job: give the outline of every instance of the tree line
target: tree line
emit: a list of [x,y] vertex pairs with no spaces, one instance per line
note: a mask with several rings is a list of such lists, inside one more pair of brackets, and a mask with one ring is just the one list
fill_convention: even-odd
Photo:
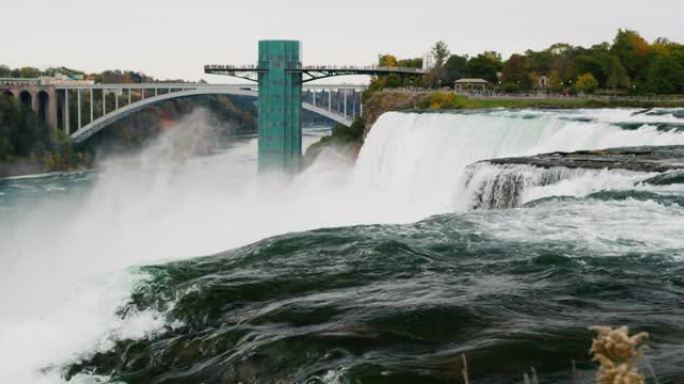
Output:
[[28,66],[17,68],[10,68],[9,66],[0,64],[0,78],[28,78],[51,77],[61,74],[73,79],[86,79],[95,81],[95,83],[118,83],[122,84],[139,83],[181,83],[185,80],[173,79],[161,80],[147,75],[141,72],[129,70],[107,70],[96,73],[88,73],[78,70],[65,67],[52,67],[42,70],[35,67]]
[[[479,78],[487,80],[495,90],[509,93],[539,91],[551,93],[596,93],[630,95],[655,95],[684,94],[684,45],[662,38],[650,43],[637,32],[625,29],[618,31],[612,42],[604,42],[587,48],[564,43],[556,43],[541,51],[527,50],[524,54],[517,53],[504,60],[499,52],[486,51],[474,56],[452,54],[446,43],[440,41],[433,46],[430,55],[433,62],[430,71],[424,77],[408,79],[393,75],[379,77],[373,80],[372,90],[404,86],[438,87],[453,86],[454,81],[463,78]],[[379,56],[379,65],[392,66],[422,67],[423,59],[398,60],[391,54]]]

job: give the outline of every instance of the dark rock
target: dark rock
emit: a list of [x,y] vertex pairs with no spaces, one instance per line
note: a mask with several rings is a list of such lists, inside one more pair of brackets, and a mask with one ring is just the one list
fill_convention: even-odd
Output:
[[655,176],[644,181],[645,184],[658,185],[663,185],[684,184],[684,170],[679,169],[677,170],[671,171]]
[[556,152],[525,157],[504,158],[485,160],[486,163],[502,165],[510,164],[529,165],[547,169],[555,167],[563,167],[573,169],[620,169],[641,172],[665,172],[675,170],[684,170],[684,144],[675,146],[649,146],[614,148],[599,150],[588,150],[572,152]]

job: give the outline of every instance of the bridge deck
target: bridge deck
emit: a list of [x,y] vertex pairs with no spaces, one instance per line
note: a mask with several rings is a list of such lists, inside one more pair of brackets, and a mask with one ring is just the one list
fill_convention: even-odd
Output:
[[[302,80],[303,83],[335,76],[354,75],[386,75],[390,74],[409,75],[423,75],[427,73],[425,69],[402,67],[359,66],[325,66],[311,65],[285,69],[288,72],[298,72],[309,77]],[[214,65],[205,65],[205,73],[210,74],[231,76],[255,82],[258,82],[258,73],[265,73],[267,69],[254,66]]]
[[[256,91],[258,87],[252,84],[226,84],[204,83],[121,83],[119,84],[93,84],[89,85],[83,84],[64,84],[56,85],[55,88],[61,90],[88,90],[92,89],[103,90],[143,89],[148,90],[157,89],[164,90],[171,89],[175,90],[206,89],[225,90],[223,89],[252,90]],[[323,90],[334,89],[364,91],[368,86],[361,84],[308,84],[304,86],[304,90]]]

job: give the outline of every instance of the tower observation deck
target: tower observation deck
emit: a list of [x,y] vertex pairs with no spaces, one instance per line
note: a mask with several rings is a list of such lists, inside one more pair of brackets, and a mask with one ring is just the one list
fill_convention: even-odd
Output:
[[302,147],[301,117],[302,99],[302,85],[307,82],[336,76],[351,75],[368,75],[372,76],[394,74],[402,76],[417,76],[426,73],[421,69],[411,68],[366,66],[362,67],[336,66],[302,66],[300,41],[292,40],[265,40],[259,42],[259,58],[256,66],[205,65],[205,73],[210,74],[231,76],[257,82],[259,99],[258,106],[258,158],[260,171],[273,170],[292,172],[299,170]]

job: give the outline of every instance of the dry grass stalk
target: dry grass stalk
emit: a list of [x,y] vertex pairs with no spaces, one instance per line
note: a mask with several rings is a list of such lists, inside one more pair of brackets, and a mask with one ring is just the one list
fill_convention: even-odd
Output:
[[524,384],[539,384],[538,378],[537,375],[536,370],[534,367],[530,367],[529,372],[529,374],[527,371],[523,372],[523,378]]
[[636,363],[642,354],[644,340],[648,338],[648,334],[643,332],[630,337],[629,330],[626,326],[615,328],[604,326],[594,326],[589,329],[597,332],[597,336],[593,340],[590,352],[593,356],[593,361],[597,361],[600,365],[597,377],[599,384],[645,384],[645,377],[639,373],[635,366]]
[[462,354],[463,366],[462,373],[463,379],[465,384],[469,384],[468,364],[465,353]]
[[532,384],[539,384],[536,369],[533,367],[530,368],[531,374]]

